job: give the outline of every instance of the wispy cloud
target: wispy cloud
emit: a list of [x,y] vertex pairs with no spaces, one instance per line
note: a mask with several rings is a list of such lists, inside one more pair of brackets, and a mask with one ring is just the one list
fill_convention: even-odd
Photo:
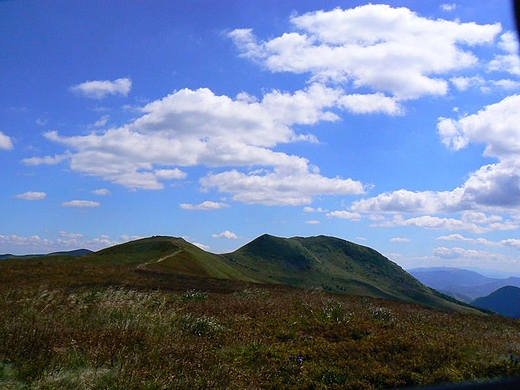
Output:
[[408,238],[404,237],[395,237],[390,239],[390,242],[402,243],[406,243],[412,241]]
[[88,200],[71,200],[73,201],[64,202],[63,201],[62,206],[67,207],[88,208],[99,207],[101,203],[97,202]]
[[345,210],[338,210],[336,211],[329,212],[325,215],[328,217],[335,218],[348,219],[352,220],[357,221],[361,219],[361,214],[356,212],[353,212]]
[[16,195],[16,198],[20,199],[29,200],[41,200],[45,199],[47,195],[45,192],[33,191],[30,191]]
[[46,165],[55,165],[60,163],[68,158],[68,156],[66,155],[55,155],[53,156],[35,157],[21,159],[23,164],[31,166]]
[[109,190],[105,188],[100,188],[102,189],[97,189],[92,191],[92,193],[96,195],[103,196],[109,195],[111,194],[110,190]]
[[208,201],[204,201],[203,203],[197,204],[182,203],[180,206],[182,209],[191,210],[215,210],[229,207],[229,205],[225,203],[219,202]]
[[72,86],[70,89],[76,95],[92,99],[102,99],[109,95],[118,95],[127,96],[130,92],[132,85],[132,81],[127,78],[121,78],[113,81],[107,80],[103,80],[87,81],[83,83]]

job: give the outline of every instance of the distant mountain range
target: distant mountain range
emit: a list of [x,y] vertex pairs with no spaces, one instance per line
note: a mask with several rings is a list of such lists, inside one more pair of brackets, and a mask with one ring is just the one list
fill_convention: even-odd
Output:
[[477,272],[468,270],[444,267],[438,267],[436,268],[419,268],[407,270],[409,273],[426,285],[432,288],[465,302],[469,303],[473,301],[477,298],[486,296],[503,287],[508,286],[520,287],[520,277],[497,278],[493,278],[485,276]]
[[25,258],[43,257],[52,256],[84,256],[95,252],[85,249],[77,249],[77,250],[54,252],[46,254],[38,254],[22,255],[4,254],[0,255],[0,260],[6,259]]
[[520,318],[520,288],[512,286],[505,286],[495,291],[488,296],[475,299],[472,303],[473,306],[493,311],[499,314],[516,319]]
[[[215,254],[205,251],[181,238],[160,236],[156,236],[133,241],[94,252],[81,250],[47,255],[48,260],[57,259],[61,265],[70,263],[70,259],[65,263],[61,260],[76,256],[73,260],[85,264],[120,264],[134,269],[136,274],[150,277],[163,281],[174,275],[200,280],[206,280],[213,285],[220,280],[227,283],[235,282],[280,285],[310,289],[322,289],[330,292],[345,293],[395,300],[448,310],[467,311],[475,311],[470,307],[425,285],[385,257],[373,249],[337,238],[325,236],[282,238],[264,234],[234,252],[226,254]],[[11,259],[20,257],[8,255]]]

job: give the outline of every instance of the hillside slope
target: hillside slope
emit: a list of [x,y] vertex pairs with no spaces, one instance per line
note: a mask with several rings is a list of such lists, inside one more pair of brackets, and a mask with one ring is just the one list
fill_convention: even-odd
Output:
[[328,236],[281,238],[264,234],[236,251],[223,256],[242,269],[243,273],[255,280],[263,282],[287,284],[295,287],[312,288],[321,288],[333,292],[340,292],[396,300],[447,309],[462,309],[459,303],[425,286],[397,265],[373,249],[336,238]]
[[240,273],[221,256],[207,252],[181,238],[164,236],[155,236],[149,238],[145,238],[118,245],[99,251],[88,257],[90,261],[105,262],[115,262],[135,265],[138,269],[168,273],[176,273],[196,277],[207,277],[223,279],[250,280]]
[[132,241],[81,256],[50,255],[36,258],[4,260],[0,281],[16,280],[30,282],[34,280],[47,280],[53,284],[70,284],[76,286],[119,285],[136,287],[179,290],[192,289],[211,291],[239,291],[252,283],[289,288],[322,289],[329,292],[342,293],[388,299],[448,310],[477,312],[476,310],[425,286],[398,266],[373,249],[336,238],[325,236],[282,238],[264,234],[230,254],[212,254],[178,237],[156,236]]
[[505,286],[484,297],[478,298],[472,302],[473,306],[490,310],[502,315],[513,318],[520,318],[520,288],[512,286]]

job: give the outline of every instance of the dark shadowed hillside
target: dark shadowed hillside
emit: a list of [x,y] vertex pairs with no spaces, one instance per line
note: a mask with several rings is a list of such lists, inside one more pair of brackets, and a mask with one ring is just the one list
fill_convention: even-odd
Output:
[[512,286],[505,286],[484,297],[478,298],[472,302],[474,306],[490,310],[502,315],[513,318],[520,318],[520,288]]

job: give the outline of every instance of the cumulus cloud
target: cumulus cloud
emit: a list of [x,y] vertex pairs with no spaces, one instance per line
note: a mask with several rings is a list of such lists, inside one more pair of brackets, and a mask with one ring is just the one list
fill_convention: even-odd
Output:
[[466,147],[470,143],[481,143],[486,144],[485,155],[491,157],[504,158],[516,154],[520,151],[520,129],[517,127],[520,120],[520,112],[517,107],[520,107],[520,95],[512,95],[505,98],[501,101],[487,106],[475,114],[466,116],[459,119],[455,119],[440,117],[438,123],[438,128],[441,141],[448,147],[455,150],[459,150]]
[[495,215],[489,216],[485,214],[476,212],[463,212],[461,218],[432,216],[433,215],[423,215],[415,217],[406,218],[400,214],[395,215],[389,219],[385,218],[374,222],[373,226],[386,227],[416,227],[428,229],[443,230],[451,230],[466,231],[478,234],[493,231],[499,231],[516,230],[520,226],[517,222],[509,220],[504,220],[501,216]]
[[229,205],[225,203],[219,202],[207,201],[205,201],[197,205],[186,203],[179,204],[182,209],[191,210],[215,210],[229,207]]
[[363,183],[349,179],[323,177],[319,173],[315,173],[304,170],[289,172],[282,170],[264,171],[247,174],[234,170],[216,174],[210,174],[200,180],[203,187],[208,188],[216,188],[220,191],[233,194],[233,200],[251,204],[278,205],[286,205],[297,206],[311,203],[313,196],[318,194],[325,195],[351,195],[364,193]]
[[11,138],[0,131],[0,151],[1,149],[6,150],[12,150],[14,147]]
[[447,148],[460,151],[471,143],[485,145],[484,156],[496,158],[499,162],[485,165],[470,173],[466,181],[460,186],[450,191],[411,191],[403,189],[380,194],[374,197],[359,200],[353,203],[351,209],[356,212],[387,212],[425,214],[448,213],[476,210],[476,211],[499,210],[505,211],[517,208],[520,204],[520,129],[518,125],[520,121],[520,95],[511,95],[499,102],[486,106],[475,114],[465,116],[459,119],[439,118],[437,127],[441,140]]
[[45,192],[33,191],[29,191],[24,193],[16,195],[16,198],[20,199],[29,200],[41,200],[45,199],[47,195]]
[[98,202],[86,200],[71,200],[73,201],[63,202],[61,206],[68,207],[86,208],[99,207],[101,203]]
[[[55,131],[45,133],[46,139],[63,144],[72,150],[68,155],[71,169],[136,189],[160,189],[164,187],[163,180],[183,179],[187,176],[178,166],[240,167],[218,173],[210,173],[200,181],[204,189],[216,188],[220,191],[233,194],[233,199],[248,203],[298,205],[310,203],[313,196],[325,194],[332,195],[358,194],[363,192],[363,185],[351,179],[327,178],[320,175],[316,167],[312,167],[306,158],[273,150],[280,144],[299,142],[317,142],[312,134],[298,133],[294,130],[294,125],[312,125],[322,121],[336,121],[339,117],[328,109],[336,105],[342,91],[315,83],[302,90],[291,93],[276,90],[265,93],[260,100],[243,93],[235,98],[215,95],[210,89],[202,88],[197,90],[183,89],[146,105],[140,109],[142,116],[123,126],[85,135],[69,137],[62,136]],[[43,159],[34,158],[31,163],[43,163]]]
[[500,24],[488,25],[424,18],[406,8],[395,8],[381,4],[369,4],[346,10],[338,8],[331,11],[317,11],[291,17],[291,21],[297,31],[284,34],[266,41],[260,41],[250,29],[236,29],[229,34],[243,56],[261,64],[273,72],[289,72],[310,75],[311,80],[330,81],[348,84],[356,88],[368,88],[374,91],[387,93],[398,99],[412,99],[427,95],[446,95],[449,83],[441,77],[453,71],[476,67],[478,60],[471,48],[477,45],[492,43],[501,29]]
[[215,238],[219,238],[234,239],[238,239],[239,237],[234,233],[228,230],[226,230],[218,234],[212,234],[212,237]]
[[109,95],[116,95],[127,96],[130,92],[132,85],[132,81],[127,78],[120,78],[113,81],[107,80],[103,80],[87,81],[70,87],[71,92],[79,96],[92,99],[102,99]]
[[515,33],[508,31],[500,36],[499,47],[507,53],[505,54],[496,55],[494,59],[489,64],[489,71],[500,71],[509,73],[515,75],[520,75],[520,57],[518,56],[519,46]]

